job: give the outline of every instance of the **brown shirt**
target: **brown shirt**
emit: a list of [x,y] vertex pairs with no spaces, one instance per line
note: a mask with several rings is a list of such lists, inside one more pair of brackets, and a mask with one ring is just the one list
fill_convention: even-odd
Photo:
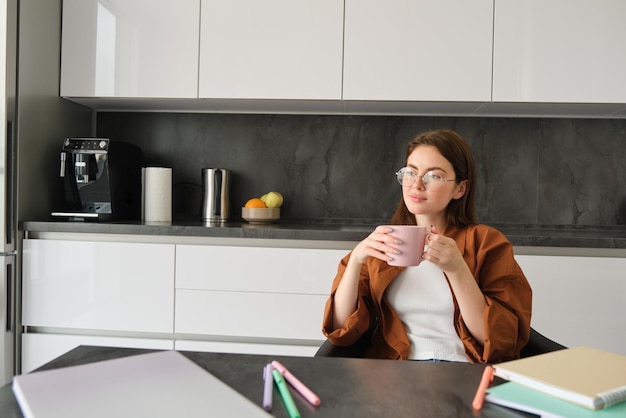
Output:
[[[532,302],[532,291],[521,269],[514,258],[512,246],[502,233],[493,228],[479,224],[460,229],[449,228],[443,234],[454,239],[463,257],[484,295],[487,303],[484,313],[486,340],[484,346],[475,339],[467,328],[459,311],[457,300],[453,293],[455,309],[454,318],[455,329],[463,344],[469,360],[476,363],[494,363],[519,358],[521,350],[529,339]],[[410,343],[402,323],[394,309],[383,296],[390,282],[405,268],[389,266],[386,262],[370,257],[362,267],[360,274],[357,309],[346,321],[343,327],[333,330],[334,295],[343,275],[351,254],[347,254],[340,262],[325,309],[323,323],[323,332],[332,344],[343,346],[351,345],[367,330],[373,321],[378,320],[378,325],[372,337],[372,346],[365,356],[372,358],[406,359],[409,353]]]

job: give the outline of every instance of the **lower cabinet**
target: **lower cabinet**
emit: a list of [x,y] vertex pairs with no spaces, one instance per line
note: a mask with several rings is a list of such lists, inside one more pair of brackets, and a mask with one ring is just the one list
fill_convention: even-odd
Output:
[[[223,245],[220,240],[200,244],[64,240],[46,239],[24,239],[22,258],[22,372],[28,372],[81,344],[152,349],[168,349],[277,355],[312,356],[325,339],[321,331],[323,311],[339,262],[347,253],[352,242],[332,249],[319,248],[319,243],[306,249],[307,241],[280,242],[280,247],[273,239],[252,242],[242,238]],[[533,289],[533,328],[566,346],[584,345],[626,354],[626,258],[545,255],[515,255]]]
[[178,245],[176,257],[176,287],[175,332],[180,339],[176,343],[178,347],[191,345],[208,349],[269,354],[313,355],[324,339],[321,329],[323,311],[339,261],[347,254],[346,250],[288,248]]
[[28,372],[81,344],[139,348],[170,349],[284,355],[312,356],[324,340],[321,330],[323,309],[339,262],[348,250],[214,245],[199,245],[101,241],[59,240],[46,238],[23,240],[22,284],[22,372]]
[[626,355],[626,280],[626,258],[609,257],[546,256],[534,255],[517,255],[516,258],[528,279],[533,290],[533,303],[532,326],[540,333],[568,347],[589,346]]
[[327,295],[266,293],[227,291],[176,289],[175,333],[246,337],[253,339],[275,339],[316,340],[322,342],[321,326],[322,322],[322,314]]
[[158,341],[160,346],[173,348],[174,273],[175,244],[131,243],[27,239],[23,241],[22,282],[22,372],[32,369],[81,344],[99,343],[124,347],[153,348],[155,340],[166,339],[171,341]]

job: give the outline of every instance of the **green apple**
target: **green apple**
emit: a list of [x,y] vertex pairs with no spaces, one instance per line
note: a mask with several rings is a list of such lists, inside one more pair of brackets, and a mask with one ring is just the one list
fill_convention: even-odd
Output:
[[279,208],[282,206],[283,202],[283,196],[278,192],[273,191],[264,195],[260,198],[266,205],[269,208]]

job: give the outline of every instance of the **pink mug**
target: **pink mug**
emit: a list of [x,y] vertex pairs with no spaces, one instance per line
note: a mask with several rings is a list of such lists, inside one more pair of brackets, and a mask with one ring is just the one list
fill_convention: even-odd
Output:
[[402,244],[387,244],[401,252],[398,254],[389,254],[394,259],[387,261],[388,264],[394,266],[418,266],[422,260],[424,250],[425,240],[428,232],[426,227],[409,225],[385,225],[394,230],[388,234],[402,240]]

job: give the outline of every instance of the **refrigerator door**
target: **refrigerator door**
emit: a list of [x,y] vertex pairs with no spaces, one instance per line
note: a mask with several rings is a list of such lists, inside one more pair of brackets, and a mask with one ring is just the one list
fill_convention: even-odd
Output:
[[2,271],[0,275],[0,385],[8,383],[15,372],[15,313],[16,293],[15,264],[15,233],[16,223],[14,206],[15,174],[14,120],[15,114],[16,33],[17,17],[17,2],[13,0],[0,0],[0,267]]
[[6,256],[0,256],[0,265],[2,269],[0,288],[0,305],[1,309],[0,314],[0,386],[10,382],[14,373],[13,360],[14,362],[14,345],[15,327],[14,308],[15,304],[14,255],[8,255]]

